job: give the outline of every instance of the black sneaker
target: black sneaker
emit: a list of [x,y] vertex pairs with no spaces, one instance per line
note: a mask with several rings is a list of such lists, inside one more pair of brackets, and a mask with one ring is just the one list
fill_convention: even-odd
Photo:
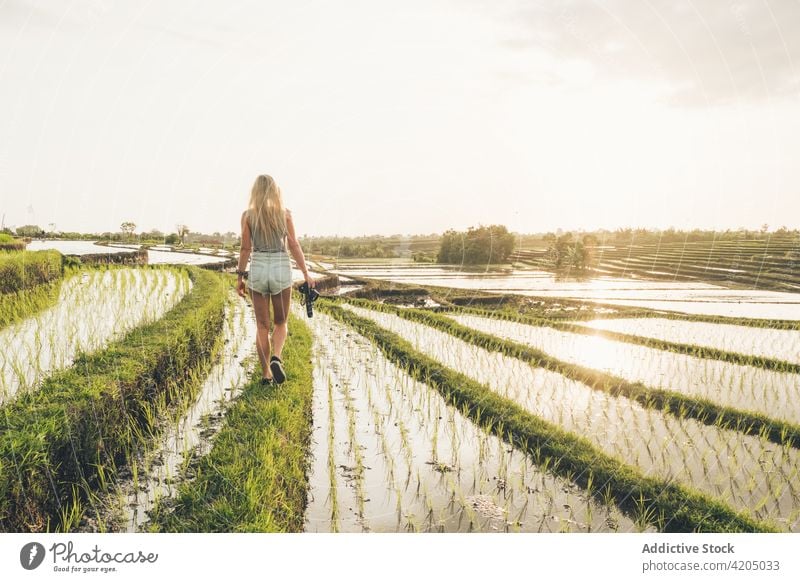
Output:
[[284,382],[286,378],[282,360],[278,356],[272,355],[270,363],[270,368],[272,372],[275,383],[280,384]]
[[274,385],[275,383],[274,378],[266,378],[262,377],[260,383],[263,386],[267,386]]

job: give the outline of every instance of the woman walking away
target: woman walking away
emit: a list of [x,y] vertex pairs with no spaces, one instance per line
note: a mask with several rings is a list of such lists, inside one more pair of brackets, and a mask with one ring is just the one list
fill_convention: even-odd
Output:
[[[240,296],[245,297],[245,284],[244,277],[248,259],[252,257],[247,285],[250,292],[257,322],[256,345],[262,369],[262,384],[284,383],[286,376],[281,355],[287,335],[292,281],[291,264],[287,248],[292,255],[310,287],[315,287],[315,281],[309,276],[302,249],[296,237],[292,216],[289,210],[284,208],[281,191],[271,176],[259,175],[253,185],[248,209],[241,216],[241,246],[237,273],[238,277],[237,290]],[[274,328],[270,342],[270,298],[272,303]]]

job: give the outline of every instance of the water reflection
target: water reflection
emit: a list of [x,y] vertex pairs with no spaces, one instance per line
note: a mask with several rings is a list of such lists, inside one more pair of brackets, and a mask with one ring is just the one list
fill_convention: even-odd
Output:
[[794,363],[800,363],[800,333],[794,330],[785,330],[754,328],[744,328],[734,325],[687,321],[659,318],[626,318],[622,319],[603,319],[585,322],[575,322],[580,325],[603,330],[653,338],[672,342],[690,344],[719,349],[726,351],[778,359]]
[[466,271],[458,267],[405,265],[362,265],[343,266],[333,269],[335,273],[353,276],[370,277],[397,283],[454,288],[497,293],[511,293],[529,296],[575,299],[623,306],[642,307],[666,311],[734,317],[800,320],[800,295],[794,293],[760,290],[731,289],[704,282],[662,281],[602,276],[590,279],[558,277],[549,272],[529,270],[503,270],[479,272]]
[[[95,254],[113,254],[141,248],[141,245],[115,243],[108,246],[97,244],[97,241],[34,240],[27,245],[27,250],[56,250],[66,255],[74,255],[79,256]],[[148,249],[148,264],[192,265],[197,266],[218,264],[230,260],[230,256],[217,256],[181,251],[174,251],[165,246],[155,246]]]
[[[800,450],[779,446],[757,436],[707,425],[690,418],[682,418],[640,405],[625,397],[616,397],[543,368],[536,368],[518,359],[485,350],[436,329],[389,314],[346,305],[352,311],[399,335],[419,350],[447,367],[458,370],[541,418],[590,441],[594,446],[653,477],[688,485],[718,498],[738,510],[748,510],[758,519],[773,520],[780,529],[800,532]],[[790,396],[782,394],[764,408],[760,394],[749,394],[753,407],[772,410],[774,416],[782,416],[788,402],[796,402],[799,386],[795,385]],[[738,376],[718,378],[716,394],[724,398]],[[642,359],[627,355],[613,359],[623,363],[630,359],[642,363]],[[712,369],[702,379],[713,387]],[[761,390],[763,383],[747,381],[747,385]],[[591,350],[582,346],[577,352],[583,357]],[[656,376],[662,367],[657,362],[652,371]],[[495,326],[490,333],[505,335]],[[603,355],[598,358],[604,364],[610,361]],[[491,325],[507,323],[491,320]],[[697,374],[691,369],[689,378]],[[557,339],[551,344],[561,345]]]

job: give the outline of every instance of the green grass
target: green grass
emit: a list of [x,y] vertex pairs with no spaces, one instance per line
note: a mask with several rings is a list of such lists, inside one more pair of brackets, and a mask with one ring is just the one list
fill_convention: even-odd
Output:
[[218,275],[195,268],[188,268],[195,286],[177,305],[158,321],[134,329],[122,339],[95,353],[78,357],[71,368],[48,377],[38,390],[25,392],[0,409],[0,531],[50,531],[68,529],[92,493],[151,436],[163,408],[183,396],[176,391],[192,378],[194,370],[205,363],[214,350],[223,321],[227,285]]
[[51,282],[39,285],[32,289],[11,293],[0,294],[0,329],[34,315],[40,311],[54,305],[58,299],[63,279],[57,279]]
[[148,530],[163,532],[297,532],[303,530],[308,483],[306,474],[312,425],[311,410],[313,389],[311,356],[312,340],[310,329],[302,320],[292,315],[290,319],[290,334],[283,353],[288,379],[280,386],[261,386],[260,381],[260,367],[253,375],[251,380],[227,411],[224,425],[216,437],[211,452],[197,461],[194,478],[182,484],[175,499],[167,499],[157,503],[151,514]]
[[412,376],[438,390],[450,404],[459,407],[465,416],[529,454],[537,464],[546,466],[555,474],[573,481],[580,486],[614,499],[618,506],[638,519],[651,524],[661,531],[680,532],[750,532],[775,531],[772,527],[734,510],[711,497],[681,485],[646,476],[640,470],[602,452],[585,439],[564,430],[531,414],[514,402],[501,396],[466,376],[444,366],[416,350],[406,341],[369,320],[329,302],[319,307],[373,341],[389,360],[407,369]]
[[0,233],[0,251],[17,251],[25,249],[25,244],[23,240],[13,237],[5,233]]
[[603,391],[615,396],[623,396],[637,402],[645,407],[658,409],[681,418],[692,418],[706,424],[765,438],[777,444],[800,448],[800,426],[771,418],[765,415],[718,404],[710,400],[687,395],[677,391],[651,388],[639,382],[631,382],[619,377],[590,368],[562,361],[532,347],[484,333],[462,325],[446,316],[425,310],[394,307],[364,300],[347,298],[348,303],[393,314],[408,320],[427,325],[487,350],[497,352],[556,372],[584,384],[593,389]]
[[63,274],[62,255],[56,251],[45,250],[47,251],[38,251],[0,252],[0,294],[13,293],[31,289],[39,285],[45,284],[61,278]]

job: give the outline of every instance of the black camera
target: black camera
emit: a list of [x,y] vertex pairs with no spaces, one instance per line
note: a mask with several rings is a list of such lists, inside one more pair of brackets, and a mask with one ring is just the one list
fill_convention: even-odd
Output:
[[313,288],[309,286],[307,282],[305,282],[297,288],[301,294],[301,304],[306,306],[307,315],[310,319],[313,315],[312,309],[313,307],[313,303],[319,298],[320,294]]

